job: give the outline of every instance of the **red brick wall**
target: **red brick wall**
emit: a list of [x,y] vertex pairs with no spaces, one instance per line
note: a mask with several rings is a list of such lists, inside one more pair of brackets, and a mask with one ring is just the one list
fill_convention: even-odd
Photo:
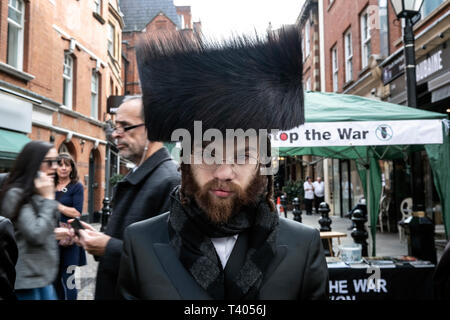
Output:
[[177,6],[176,9],[176,11],[178,15],[182,15],[184,18],[184,25],[181,26],[182,29],[191,29],[192,27],[192,22],[191,7],[189,6]]
[[[402,37],[401,25],[401,21],[397,19],[390,3],[389,1],[389,27],[390,49],[392,54],[394,52],[403,46]],[[414,31],[416,35],[420,33],[449,11],[450,9],[450,1],[447,1],[433,17],[429,18],[425,17],[427,21],[425,23],[417,22]]]
[[[353,82],[359,78],[361,70],[361,46],[360,23],[360,15],[369,5],[378,6],[378,0],[353,0],[351,1],[334,1],[331,6],[324,4],[324,41],[326,84],[325,91],[333,91],[331,54],[331,50],[335,44],[337,45],[339,74],[338,75],[338,91],[341,92],[345,81],[344,40],[344,34],[350,27],[352,31],[353,67]],[[372,54],[379,54],[379,30],[371,28],[371,50]]]
[[[0,79],[7,82],[37,94],[61,104],[63,95],[63,65],[64,51],[69,49],[70,37],[76,40],[81,46],[76,46],[73,55],[75,59],[74,78],[73,105],[72,109],[76,114],[59,111],[53,113],[53,125],[65,129],[96,139],[106,140],[101,124],[87,120],[91,114],[91,79],[92,71],[96,66],[95,56],[105,64],[99,68],[99,120],[104,122],[106,110],[106,100],[111,91],[111,78],[114,88],[113,93],[123,94],[120,80],[115,77],[110,69],[111,61],[108,55],[107,46],[108,23],[111,17],[108,6],[108,1],[104,0],[101,14],[104,24],[93,16],[93,1],[55,1],[55,6],[49,1],[30,1],[26,0],[26,16],[23,71],[34,76],[33,80],[27,82],[7,73],[0,71]],[[94,146],[94,141],[87,139],[82,143],[82,139],[74,135],[71,141],[79,168],[80,178],[89,173],[89,155]],[[96,151],[97,157],[96,164],[97,170],[96,179],[99,186],[95,191],[96,195],[95,210],[101,209],[103,199],[104,177],[105,146],[101,143]],[[7,49],[7,30],[8,0],[0,0],[0,62],[6,63]],[[48,141],[52,135],[58,148],[65,139],[66,135],[50,128],[33,125],[29,138]],[[118,34],[116,46],[120,49],[120,30],[115,22]],[[55,25],[69,36],[62,35],[55,30]],[[84,210],[87,210],[87,187],[86,189]],[[121,62],[119,49],[119,66]],[[85,179],[80,179],[83,184]]]
[[123,40],[128,42],[128,45],[123,45],[122,48],[129,62],[127,70],[127,84],[126,91],[129,91],[131,95],[136,94],[140,94],[141,92],[139,85],[139,75],[137,65],[135,47],[141,37],[145,37],[150,36],[159,32],[176,32],[176,25],[168,18],[164,15],[159,15],[152,20],[145,28],[146,32],[144,34],[140,32],[125,32],[122,34]]

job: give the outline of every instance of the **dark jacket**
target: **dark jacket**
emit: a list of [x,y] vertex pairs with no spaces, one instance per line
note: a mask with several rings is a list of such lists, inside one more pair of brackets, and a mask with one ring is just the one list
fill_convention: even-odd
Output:
[[5,300],[16,299],[14,292],[14,287],[16,275],[15,267],[18,257],[18,250],[14,234],[14,227],[10,220],[4,217],[0,216],[0,300]]
[[[125,231],[123,252],[120,267],[118,289],[120,296],[125,299],[204,300],[213,299],[207,293],[194,279],[178,259],[174,249],[169,243],[168,226],[168,213],[157,217],[131,225]],[[260,289],[258,298],[262,300],[291,300],[326,299],[328,290],[328,270],[319,234],[317,230],[297,222],[280,217],[279,228],[277,238],[277,251],[267,271]]]
[[105,253],[99,260],[99,264],[97,274],[95,298],[101,300],[118,298],[115,294],[121,253],[123,245],[122,241],[123,237],[124,229],[132,223],[156,216],[167,211],[169,207],[169,194],[176,186],[180,184],[180,175],[177,169],[177,164],[170,156],[167,149],[163,147],[146,160],[137,170],[129,174],[117,184],[114,190],[112,214],[109,219],[106,231],[105,233],[112,237],[109,241],[106,248]]
[[433,277],[433,281],[435,296],[435,298],[440,299],[445,299],[450,300],[450,241],[446,246],[437,266],[436,267]]

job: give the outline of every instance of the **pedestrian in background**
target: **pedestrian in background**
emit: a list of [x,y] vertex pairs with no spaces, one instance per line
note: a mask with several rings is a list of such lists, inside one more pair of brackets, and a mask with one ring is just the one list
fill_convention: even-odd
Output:
[[17,262],[18,254],[18,250],[14,234],[14,228],[10,220],[4,217],[0,216],[0,300],[15,300],[16,298],[14,291],[14,287],[16,275],[15,266]]
[[312,213],[312,207],[314,199],[314,186],[313,186],[311,177],[307,176],[309,177],[306,177],[306,181],[304,183],[304,201],[306,213],[307,215],[311,215]]
[[315,182],[313,183],[314,191],[314,202],[315,212],[318,213],[318,211],[320,203],[324,202],[324,183],[321,178],[322,177],[317,177]]
[[95,300],[108,300],[118,298],[115,291],[117,282],[120,259],[123,245],[122,241],[124,230],[128,225],[157,215],[166,212],[169,207],[169,194],[180,182],[180,175],[178,171],[176,162],[172,159],[167,149],[162,142],[148,140],[147,133],[144,123],[144,114],[141,96],[131,96],[124,99],[116,114],[116,126],[112,136],[116,140],[120,155],[136,164],[135,168],[126,175],[114,188],[112,203],[112,214],[109,220],[105,233],[99,232],[87,223],[81,222],[88,229],[80,231],[81,237],[76,240],[82,246],[99,261],[96,283]]
[[58,160],[58,153],[51,143],[40,141],[30,141],[19,154],[0,194],[0,206],[2,215],[13,221],[18,249],[18,260],[16,266],[16,278],[15,287],[17,298],[21,300],[53,300],[57,299],[53,284],[58,272],[59,255],[56,241],[71,234],[67,228],[57,228],[59,219],[58,203],[55,199],[55,192],[54,179],[56,172]]
[[[60,153],[58,157],[58,167],[56,171],[55,182],[56,190],[55,199],[59,202],[58,209],[60,213],[60,227],[71,228],[67,220],[80,217],[83,209],[84,193],[83,185],[79,181],[78,171],[74,160],[70,154],[66,153]],[[77,300],[77,289],[72,281],[76,266],[82,266],[87,264],[85,250],[73,242],[73,238],[69,236],[59,241],[60,259],[58,276],[55,282],[55,288],[60,300]]]

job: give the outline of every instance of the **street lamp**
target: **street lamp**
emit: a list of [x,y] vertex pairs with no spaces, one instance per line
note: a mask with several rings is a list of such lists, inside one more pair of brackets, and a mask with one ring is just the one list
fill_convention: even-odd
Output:
[[419,11],[423,3],[423,0],[391,0],[392,5],[397,17],[405,17],[409,16],[412,17],[416,15]]
[[417,108],[416,82],[416,70],[414,42],[413,23],[414,25],[413,18],[418,14],[424,0],[391,0],[391,2],[397,17],[405,19],[404,34],[404,50],[406,74],[406,82],[408,105],[407,106]]
[[[412,159],[412,186],[411,184],[413,203],[413,216],[407,220],[405,224],[409,232],[409,243],[408,248],[409,254],[425,260],[429,260],[436,263],[436,253],[434,243],[434,226],[432,221],[426,216],[425,211],[424,186],[422,178],[422,164],[420,152],[414,152]],[[405,66],[407,97],[409,107],[417,108],[416,77],[416,71],[415,52],[413,26],[417,20],[419,12],[424,0],[390,0],[396,15],[399,18],[404,18],[403,40],[404,44]]]
[[[407,100],[408,106],[415,108],[417,107],[416,79],[416,69],[414,39],[413,26],[424,0],[391,0],[391,3],[398,18],[403,18],[405,19],[403,34],[405,65]],[[422,212],[425,210],[424,187],[422,179],[422,164],[420,152],[414,152],[412,158],[412,173],[411,186],[413,197],[413,212]]]
[[104,198],[101,219],[101,225],[100,232],[105,232],[109,217],[111,215],[110,198],[109,196],[110,192],[110,185],[111,155],[111,145],[113,142],[112,134],[114,130],[114,126],[112,120],[107,120],[104,125],[104,130],[106,138],[107,143],[106,144],[106,149],[105,182],[105,194]]

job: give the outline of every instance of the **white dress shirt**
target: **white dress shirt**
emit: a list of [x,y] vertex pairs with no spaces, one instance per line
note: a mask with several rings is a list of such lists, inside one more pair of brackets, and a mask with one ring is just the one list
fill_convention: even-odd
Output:
[[226,264],[228,260],[236,242],[238,237],[238,234],[229,237],[211,238],[211,240],[220,259],[223,269],[225,269]]
[[322,180],[320,183],[317,181],[316,180],[313,184],[314,188],[314,194],[318,197],[323,197],[324,195],[324,184]]
[[304,198],[307,199],[314,199],[314,195],[313,186],[311,182],[310,184],[307,180],[305,183],[304,181]]

